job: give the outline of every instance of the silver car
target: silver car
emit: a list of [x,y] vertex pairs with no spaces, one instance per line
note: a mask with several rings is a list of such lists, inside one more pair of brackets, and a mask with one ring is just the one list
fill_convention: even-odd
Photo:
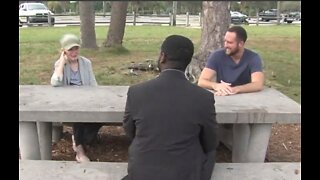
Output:
[[51,18],[51,25],[54,25],[55,19],[52,15],[54,14],[43,4],[41,3],[23,3],[19,5],[19,22],[24,22],[28,24],[33,23],[49,23],[48,21],[49,19],[48,17],[50,14]]

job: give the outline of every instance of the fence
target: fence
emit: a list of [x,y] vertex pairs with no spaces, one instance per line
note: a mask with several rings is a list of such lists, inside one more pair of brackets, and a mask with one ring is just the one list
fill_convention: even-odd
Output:
[[[196,26],[201,27],[203,18],[200,12],[198,15],[191,15],[187,12],[186,14],[178,15],[174,18],[173,14],[155,15],[157,14],[147,15],[139,15],[134,12],[127,15],[126,20],[126,24],[135,26],[141,24],[157,25],[180,26]],[[48,16],[19,16],[19,24],[21,27],[24,23],[28,26],[33,25],[43,25],[45,24],[50,26],[57,25],[80,25],[80,20],[79,16],[65,15],[50,15]],[[249,16],[245,22],[240,22],[236,24],[256,24],[257,26],[260,24],[281,24],[284,22],[282,17],[277,18],[280,20],[264,22],[266,21],[259,21],[259,16]],[[95,24],[110,24],[111,15],[101,14],[95,14]],[[35,21],[33,22],[29,21],[32,17]]]

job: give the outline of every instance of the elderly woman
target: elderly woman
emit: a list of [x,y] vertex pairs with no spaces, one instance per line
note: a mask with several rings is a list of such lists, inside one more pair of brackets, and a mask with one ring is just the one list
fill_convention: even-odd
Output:
[[[55,63],[54,68],[54,72],[51,78],[51,85],[55,87],[60,86],[98,86],[92,69],[91,61],[84,57],[79,55],[80,53],[80,41],[77,36],[71,34],[67,34],[62,37],[60,41],[61,47],[61,52],[60,57]],[[73,133],[72,137],[73,143],[73,149],[76,153],[76,160],[79,162],[85,162],[90,161],[85,152],[85,145],[89,145],[97,138],[97,134],[99,130],[102,125],[101,123],[73,123]]]

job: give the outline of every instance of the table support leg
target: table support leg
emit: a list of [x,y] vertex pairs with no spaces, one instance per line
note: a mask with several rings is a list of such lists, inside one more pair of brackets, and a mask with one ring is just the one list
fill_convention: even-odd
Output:
[[232,152],[232,162],[237,163],[246,162],[246,157],[250,134],[250,125],[248,124],[234,124],[233,127],[233,133]]
[[272,124],[253,124],[251,128],[251,132],[248,149],[247,154],[247,162],[264,162],[267,150],[272,129]]
[[232,162],[264,162],[267,149],[271,132],[271,130],[272,124],[234,124],[233,129],[233,137],[232,158]]
[[233,124],[219,124],[218,132],[218,136],[220,143],[223,143],[231,152],[232,150],[233,134]]
[[32,160],[39,160],[41,159],[40,152],[38,136],[37,131],[37,127],[35,122],[19,122],[19,146],[21,155],[21,159]]
[[37,122],[38,133],[40,149],[41,157],[42,160],[51,160],[52,158],[52,123],[50,122]]
[[57,142],[61,139],[63,132],[63,127],[62,123],[59,123],[55,122],[57,123],[52,123],[52,141],[53,143]]

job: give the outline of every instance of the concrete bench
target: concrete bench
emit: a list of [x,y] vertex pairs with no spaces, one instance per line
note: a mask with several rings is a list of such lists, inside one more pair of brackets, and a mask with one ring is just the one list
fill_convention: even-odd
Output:
[[[111,162],[92,162],[80,164],[74,161],[63,161],[41,160],[19,160],[19,180],[44,180],[42,179],[50,180],[69,180],[73,179],[80,180],[86,180],[90,179],[99,180],[120,180],[127,172],[127,163]],[[301,180],[301,162],[274,162],[272,163],[216,163],[212,178],[210,179],[214,180],[281,180]]]

